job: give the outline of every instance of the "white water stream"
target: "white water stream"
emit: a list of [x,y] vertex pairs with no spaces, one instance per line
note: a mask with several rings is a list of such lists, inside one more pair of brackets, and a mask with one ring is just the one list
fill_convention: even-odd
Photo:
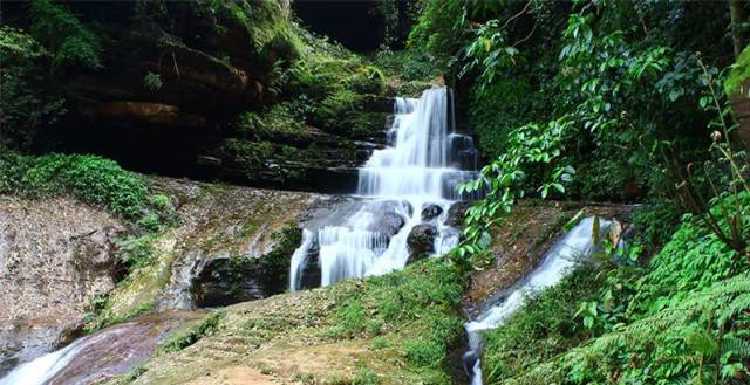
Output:
[[[465,360],[472,361],[472,378],[471,385],[483,385],[480,358],[482,346],[482,332],[499,327],[516,311],[525,304],[526,299],[558,283],[580,262],[590,256],[594,247],[593,227],[594,218],[586,218],[555,244],[546,254],[541,265],[536,269],[501,301],[483,312],[476,320],[465,324],[465,328],[469,337],[469,350],[465,355]],[[611,221],[600,220],[600,234],[606,233],[611,225]]]
[[0,380],[0,385],[43,385],[49,380],[58,372],[63,369],[76,353],[82,349],[85,339],[81,339],[60,350],[47,354],[27,363],[23,364],[16,368],[5,377]]
[[[458,232],[444,224],[449,208],[456,200],[465,198],[456,192],[457,185],[476,178],[476,154],[471,137],[455,132],[453,108],[446,88],[432,88],[423,92],[421,98],[396,98],[394,121],[388,132],[388,147],[375,151],[359,172],[359,181],[356,196],[365,199],[359,211],[339,223],[329,224],[316,229],[306,230],[302,245],[295,251],[290,272],[290,290],[300,289],[301,275],[309,261],[310,250],[317,247],[321,275],[320,286],[326,286],[346,278],[383,274],[405,267],[409,256],[407,241],[411,230],[417,225],[428,223],[435,227],[434,253],[443,253],[458,243]],[[435,218],[424,220],[422,210],[437,205],[442,212]],[[402,226],[389,227],[396,232],[389,232],[388,224],[395,221]]]

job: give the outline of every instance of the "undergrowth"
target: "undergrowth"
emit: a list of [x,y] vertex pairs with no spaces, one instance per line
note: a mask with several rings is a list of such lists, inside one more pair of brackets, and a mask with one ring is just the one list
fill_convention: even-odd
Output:
[[206,316],[198,323],[183,330],[180,330],[174,333],[166,340],[159,345],[158,350],[163,353],[180,351],[197,342],[205,336],[209,336],[213,334],[219,329],[224,313],[220,311],[215,311]]
[[451,263],[442,259],[434,259],[411,265],[404,270],[377,277],[371,277],[357,284],[337,285],[333,290],[338,299],[334,317],[335,325],[329,334],[335,338],[349,338],[370,337],[380,347],[390,347],[402,352],[410,368],[438,385],[450,383],[447,357],[451,349],[457,347],[463,335],[463,321],[460,310],[463,287],[463,278]]
[[575,272],[560,284],[545,291],[529,302],[497,330],[486,333],[483,367],[485,384],[745,384],[750,380],[747,364],[750,353],[750,281],[746,274],[749,268],[747,258],[737,258],[736,252],[718,239],[698,218],[686,216],[673,236],[645,267],[623,266],[605,261],[598,273],[587,267]]
[[0,155],[0,193],[16,194],[21,196],[40,197],[68,194],[86,203],[105,207],[108,211],[125,219],[138,227],[148,231],[158,230],[159,226],[172,220],[169,199],[165,196],[151,193],[147,180],[141,176],[123,169],[114,161],[93,155],[63,154],[52,154],[40,156],[26,156],[4,150]]

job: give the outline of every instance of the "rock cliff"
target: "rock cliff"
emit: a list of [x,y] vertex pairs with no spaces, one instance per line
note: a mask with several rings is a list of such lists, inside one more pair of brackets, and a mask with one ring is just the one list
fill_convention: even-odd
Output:
[[69,341],[72,334],[82,326],[87,305],[95,297],[113,289],[115,285],[113,274],[116,262],[113,252],[113,238],[125,230],[124,226],[109,214],[66,198],[31,200],[0,195],[0,322],[3,326],[0,332],[0,375],[16,363],[28,360]]

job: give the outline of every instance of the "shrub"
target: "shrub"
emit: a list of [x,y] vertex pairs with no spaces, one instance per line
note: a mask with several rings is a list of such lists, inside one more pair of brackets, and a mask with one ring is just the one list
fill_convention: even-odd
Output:
[[64,105],[65,99],[49,87],[50,82],[42,66],[43,60],[49,54],[34,38],[20,30],[7,27],[0,27],[0,75],[1,90],[0,95],[0,147],[6,146],[12,149],[26,150],[32,146],[39,130],[44,126],[54,124],[60,116],[65,113]]
[[69,194],[86,203],[103,206],[111,212],[133,222],[143,229],[151,231],[157,230],[161,224],[172,222],[175,218],[167,197],[162,195],[156,198],[156,207],[149,192],[148,182],[140,175],[124,170],[114,161],[92,155],[81,155],[51,154],[37,157],[20,155],[9,151],[4,151],[0,155],[0,193],[12,193],[34,197]]
[[352,385],[377,385],[381,382],[377,375],[371,370],[366,368],[360,368],[352,381]]
[[46,46],[51,53],[54,68],[59,68],[73,66],[80,66],[85,68],[94,69],[101,67],[100,53],[101,49],[99,40],[96,35],[85,27],[65,6],[53,3],[49,0],[32,0],[30,4],[30,11],[32,23],[30,30],[32,35]]

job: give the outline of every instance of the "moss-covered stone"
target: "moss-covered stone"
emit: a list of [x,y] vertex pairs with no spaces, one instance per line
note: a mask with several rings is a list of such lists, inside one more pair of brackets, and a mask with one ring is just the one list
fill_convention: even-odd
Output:
[[[298,240],[293,237],[276,234],[290,234],[289,223],[294,223],[314,198],[311,194],[267,191],[257,189],[208,184],[159,178],[151,180],[153,187],[176,203],[179,225],[156,233],[147,245],[151,256],[149,263],[134,269],[108,296],[88,325],[91,331],[156,308],[167,309],[175,306],[175,296],[191,296],[192,280],[179,274],[186,265],[190,269],[196,261],[209,260],[219,257],[240,256],[254,260],[270,274],[279,274],[286,287],[283,276],[288,266],[280,273],[279,266]],[[266,279],[274,279],[269,275]]]
[[[144,365],[140,375],[125,382],[131,384],[203,384],[205,379],[221,378],[223,383],[235,385],[246,384],[300,383],[311,384],[351,384],[367,375],[381,385],[451,384],[453,371],[448,353],[460,342],[463,331],[460,313],[461,277],[446,261],[430,261],[413,265],[404,271],[362,281],[347,281],[330,288],[310,290],[231,306],[225,309],[223,318],[210,334],[190,333],[184,335],[204,335],[183,348],[157,355]],[[351,316],[352,309],[357,309],[358,316]],[[109,384],[119,383],[112,379]]]

